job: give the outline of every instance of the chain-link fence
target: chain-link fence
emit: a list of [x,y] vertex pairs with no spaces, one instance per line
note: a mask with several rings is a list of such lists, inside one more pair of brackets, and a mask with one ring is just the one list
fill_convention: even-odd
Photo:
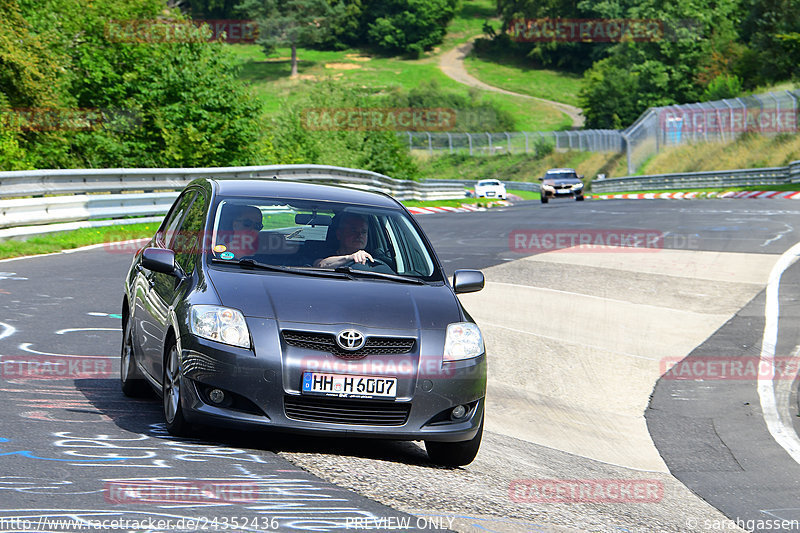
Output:
[[505,153],[547,153],[554,149],[558,150],[603,151],[621,152],[624,148],[621,132],[614,130],[583,130],[577,131],[474,133],[410,132],[400,132],[400,139],[407,143],[410,150],[418,150],[431,152],[438,151],[447,151],[451,153],[467,153],[471,155],[491,155]]
[[768,135],[796,133],[798,129],[798,102],[800,90],[777,92],[738,98],[699,103],[650,108],[631,126],[621,133],[627,141],[628,172],[632,174],[645,161],[660,151],[662,147],[703,142],[728,142],[747,132]]
[[603,152],[626,152],[628,173],[633,174],[647,160],[667,146],[704,142],[729,141],[746,132],[765,134],[797,133],[798,129],[798,102],[800,90],[786,91],[708,102],[649,108],[626,130],[588,130],[572,131],[477,133],[399,132],[400,139],[413,151],[444,151],[474,155],[491,155],[503,153],[525,153],[546,154],[553,150],[573,150]]

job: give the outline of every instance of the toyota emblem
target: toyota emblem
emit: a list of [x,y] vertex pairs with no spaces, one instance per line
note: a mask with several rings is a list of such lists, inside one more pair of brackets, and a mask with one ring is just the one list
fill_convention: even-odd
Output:
[[363,347],[365,343],[365,336],[360,331],[353,329],[348,329],[340,332],[336,338],[337,344],[343,349],[349,351],[356,351]]

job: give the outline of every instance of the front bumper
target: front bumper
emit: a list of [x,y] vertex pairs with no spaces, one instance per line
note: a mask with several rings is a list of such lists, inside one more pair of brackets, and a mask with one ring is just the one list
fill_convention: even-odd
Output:
[[[230,427],[257,428],[321,436],[353,436],[401,440],[464,441],[473,438],[478,431],[483,415],[486,384],[486,354],[469,360],[441,364],[441,358],[420,357],[420,345],[425,351],[425,342],[418,342],[415,353],[404,355],[404,360],[416,362],[412,372],[396,373],[398,365],[384,364],[386,356],[369,356],[359,361],[347,362],[331,354],[287,347],[281,341],[277,326],[273,320],[257,320],[250,328],[254,335],[255,352],[188,335],[181,338],[182,402],[185,418],[191,422]],[[300,394],[300,380],[303,370],[321,370],[336,373],[398,377],[396,400],[373,400],[333,398]],[[217,387],[235,400],[231,405],[214,406],[207,393]],[[467,415],[456,421],[451,419],[450,412],[458,405],[468,406]],[[375,364],[363,364],[374,357]]]

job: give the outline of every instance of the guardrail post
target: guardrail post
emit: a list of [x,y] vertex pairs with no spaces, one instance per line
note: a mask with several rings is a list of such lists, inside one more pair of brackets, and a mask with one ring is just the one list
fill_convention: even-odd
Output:
[[491,134],[492,133],[486,132],[486,134],[488,138],[488,143],[489,155],[492,155],[493,150]]
[[511,154],[511,138],[508,132],[504,132],[507,138],[507,145],[508,153]]
[[465,133],[467,136],[469,144],[469,153],[472,157],[473,153],[473,146],[471,134],[467,133]]
[[453,152],[452,137],[450,133],[448,131],[447,133],[449,149],[449,153],[452,154]]
[[529,153],[529,143],[528,134],[527,132],[523,132],[523,133],[525,140],[525,152],[526,154]]

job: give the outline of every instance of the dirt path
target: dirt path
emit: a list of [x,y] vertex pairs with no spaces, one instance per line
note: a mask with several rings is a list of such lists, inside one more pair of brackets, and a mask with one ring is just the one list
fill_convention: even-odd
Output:
[[573,129],[583,128],[584,120],[581,109],[567,104],[513,92],[486,84],[468,73],[464,65],[464,58],[469,54],[473,47],[474,42],[470,41],[444,53],[440,58],[439,67],[447,76],[460,83],[483,90],[496,92],[514,96],[536,100],[555,107],[569,116],[573,123]]

